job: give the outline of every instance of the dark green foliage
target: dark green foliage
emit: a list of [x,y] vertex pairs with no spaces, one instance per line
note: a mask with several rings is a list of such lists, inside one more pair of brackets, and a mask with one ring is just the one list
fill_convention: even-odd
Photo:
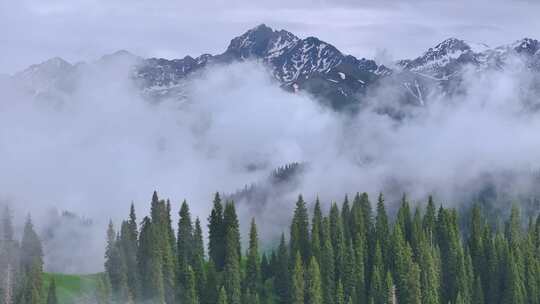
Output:
[[377,211],[375,227],[375,236],[376,242],[378,242],[380,246],[384,263],[383,267],[383,271],[387,269],[384,265],[389,265],[392,263],[390,254],[390,237],[389,222],[384,202],[383,194],[381,193],[379,196],[377,204]]
[[195,222],[195,227],[193,237],[193,253],[191,265],[195,276],[197,295],[200,302],[204,301],[205,293],[206,282],[205,263],[204,250],[203,235],[201,225],[198,217]]
[[300,252],[297,252],[292,273],[291,296],[291,304],[304,304],[304,294],[305,290],[304,281],[304,268],[301,257]]
[[282,234],[280,243],[278,249],[275,274],[275,282],[274,282],[276,293],[278,299],[278,303],[284,304],[289,302],[291,297],[290,290],[290,282],[289,259],[289,255],[286,244],[284,235]]
[[217,303],[220,304],[228,304],[227,295],[226,291],[225,291],[224,287],[221,287],[220,292],[219,290],[219,295]]
[[[225,261],[227,261],[229,255],[234,254],[229,249],[236,248],[235,255],[239,261],[241,257],[241,249],[239,227],[239,223],[234,202],[230,201],[225,204],[223,226],[224,231],[226,236],[225,241]],[[229,297],[229,304],[235,304],[231,302],[234,300]]]
[[179,217],[178,231],[177,242],[177,255],[178,270],[179,274],[185,272],[190,265],[193,260],[193,252],[195,248],[194,244],[193,229],[190,211],[186,201],[184,201],[181,206]]
[[215,264],[218,271],[220,271],[224,268],[225,262],[225,233],[223,213],[223,208],[220,197],[219,193],[216,193],[213,203],[213,208],[210,215],[208,219],[209,239],[208,248],[209,254],[209,258],[213,260]]
[[328,218],[323,218],[323,242],[321,256],[321,270],[323,289],[323,295],[324,303],[332,304],[335,300],[335,285],[336,281],[335,278],[334,258],[333,247],[330,238],[330,226]]
[[249,246],[247,256],[246,268],[245,281],[245,287],[246,291],[250,296],[247,298],[257,298],[261,290],[261,274],[260,259],[258,247],[258,237],[256,224],[254,218],[251,223],[249,238]]
[[154,301],[158,303],[163,303],[165,299],[164,291],[161,253],[157,243],[155,241],[158,237],[153,225],[152,221],[149,217],[145,217],[142,222],[141,227],[138,257],[138,265],[141,281],[141,301]]
[[192,266],[187,266],[187,268],[184,274],[184,276],[181,295],[181,303],[186,304],[198,304],[199,302],[197,292],[195,286],[196,282],[195,281],[195,275],[191,267]]
[[224,286],[227,293],[228,304],[241,304],[241,281],[240,264],[239,262],[240,258],[238,255],[238,249],[239,243],[237,226],[231,225],[227,231],[226,244],[227,244],[226,253],[225,266],[223,280]]
[[209,260],[206,273],[206,283],[204,287],[203,285],[204,290],[199,301],[204,304],[212,304],[217,302],[218,300],[220,289],[219,291],[221,285],[219,280],[217,271],[215,266],[213,260]]
[[[341,209],[333,202],[327,214],[323,214],[319,200],[315,201],[310,228],[307,203],[299,195],[290,227],[290,239],[288,244],[283,233],[278,247],[261,253],[257,228],[253,219],[249,232],[249,246],[242,257],[239,224],[234,202],[227,202],[223,207],[217,194],[209,221],[209,255],[205,257],[201,224],[198,218],[193,224],[187,203],[182,204],[176,237],[171,234],[170,202],[159,200],[155,192],[151,204],[151,217],[144,218],[138,231],[133,207],[127,221],[123,222],[118,234],[110,224],[106,252],[106,272],[96,299],[97,303],[127,303],[278,304],[448,304],[514,304],[540,304],[540,217],[529,219],[529,225],[524,227],[518,207],[513,207],[505,226],[493,224],[476,205],[461,223],[456,210],[440,207],[438,212],[431,196],[424,212],[417,206],[412,214],[411,205],[404,195],[394,218],[388,217],[383,196],[379,197],[374,221],[367,194],[356,194],[351,204],[346,196]],[[26,250],[17,266],[22,274],[18,279],[17,304],[36,303],[37,295],[45,295],[37,285],[42,267],[41,248],[30,223],[20,248]],[[4,219],[2,233],[13,239],[9,219]],[[7,244],[3,241],[0,253],[5,257]]]
[[291,225],[290,250],[291,257],[294,259],[298,251],[301,256],[303,263],[307,265],[309,261],[311,243],[310,245],[309,224],[309,218],[307,208],[302,196],[300,195],[298,198]]
[[309,266],[308,270],[306,274],[306,302],[312,304],[322,304],[323,302],[321,282],[321,277],[320,273],[319,266],[315,257],[312,257]]

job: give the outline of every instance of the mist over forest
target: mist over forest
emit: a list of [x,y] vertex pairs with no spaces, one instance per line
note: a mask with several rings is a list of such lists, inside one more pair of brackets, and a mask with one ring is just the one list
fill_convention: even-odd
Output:
[[[516,199],[533,200],[537,193],[539,148],[534,130],[540,122],[532,104],[525,103],[535,91],[525,92],[530,80],[526,70],[516,67],[516,71],[495,71],[479,77],[474,73],[467,77],[464,93],[454,97],[435,96],[426,107],[392,104],[407,115],[398,120],[379,111],[393,100],[392,91],[383,84],[372,93],[361,110],[354,113],[334,111],[320,104],[315,97],[301,93],[292,94],[279,88],[260,63],[250,62],[211,67],[188,81],[184,99],[151,103],[142,98],[127,76],[129,65],[124,62],[89,63],[81,72],[71,93],[59,100],[19,94],[11,87],[4,89],[1,115],[2,151],[4,158],[2,200],[11,206],[20,217],[30,213],[45,231],[52,210],[68,211],[93,221],[89,240],[95,242],[96,262],[83,265],[89,271],[100,269],[104,226],[109,219],[118,220],[132,201],[143,210],[148,207],[149,191],[157,190],[171,198],[175,207],[184,199],[193,204],[193,213],[203,217],[210,206],[213,193],[217,191],[231,195],[253,184],[269,195],[245,199],[246,195],[237,195],[236,199],[242,216],[259,218],[262,235],[274,241],[279,236],[297,195],[301,193],[312,203],[317,195],[325,205],[341,200],[345,193],[367,192],[373,195],[383,191],[395,207],[404,192],[415,202],[425,202],[430,193],[449,206],[469,205],[483,195],[493,203],[506,206]],[[302,172],[287,178],[291,182],[285,187],[276,187],[267,180],[273,170],[296,161],[307,165]]]
[[[260,18],[274,27],[256,21],[218,50],[207,54],[186,46],[183,51],[202,53],[165,55],[156,48],[130,51],[98,47],[94,55],[33,61],[15,71],[0,59],[0,100],[0,304],[111,303],[267,304],[500,303],[540,303],[540,141],[540,41],[526,37],[530,31],[511,29],[522,36],[504,43],[495,35],[484,36],[493,44],[460,39],[459,35],[478,38],[477,28],[445,27],[429,19],[424,26],[458,37],[431,41],[427,48],[403,51],[376,49],[372,60],[350,50],[342,38],[320,31],[326,40],[307,34],[322,26]],[[35,14],[71,14],[78,8],[58,4],[29,6]],[[389,11],[370,5],[369,12],[394,15],[402,23],[416,4],[407,7],[395,6]],[[328,13],[348,16],[360,8],[342,2]],[[233,16],[259,16],[253,8]],[[394,35],[394,28],[373,28]],[[13,38],[8,53],[19,43]],[[527,5],[515,4],[516,12]],[[412,25],[403,31],[420,30]],[[352,46],[358,40],[349,34]]]

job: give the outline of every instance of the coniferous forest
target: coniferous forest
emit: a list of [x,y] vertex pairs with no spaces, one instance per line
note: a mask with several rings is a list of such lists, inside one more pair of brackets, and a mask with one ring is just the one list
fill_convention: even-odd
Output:
[[[509,217],[502,221],[488,217],[478,204],[465,213],[438,205],[430,197],[427,203],[413,208],[404,195],[395,216],[389,216],[382,193],[373,204],[366,193],[356,194],[352,200],[346,196],[341,205],[333,203],[328,210],[323,210],[318,199],[310,206],[299,195],[288,231],[282,234],[279,242],[269,250],[261,250],[256,221],[250,221],[248,248],[242,248],[239,224],[234,202],[223,201],[217,192],[207,220],[208,236],[204,236],[200,218],[193,219],[186,201],[181,204],[178,223],[173,225],[170,200],[161,200],[154,191],[150,214],[138,220],[133,204],[126,220],[117,228],[110,222],[107,232],[104,273],[100,275],[92,297],[79,303],[116,304],[120,303],[253,304],[364,304],[409,303],[415,304],[462,303],[481,304],[540,303],[540,216],[523,218],[517,205],[513,206]],[[21,240],[15,240],[10,210],[6,208],[2,217],[0,251],[2,283],[0,290],[1,302],[7,304],[60,304],[54,279],[46,287],[43,283],[43,248],[30,218],[26,220]]]
[[430,197],[427,203],[413,208],[404,195],[395,216],[389,217],[382,194],[372,203],[366,193],[356,195],[350,201],[347,196],[340,205],[333,203],[329,210],[323,210],[319,201],[309,205],[299,195],[288,231],[284,231],[279,242],[269,250],[261,250],[256,223],[251,221],[247,248],[242,248],[239,224],[234,202],[223,201],[217,193],[207,220],[208,234],[207,239],[203,236],[201,219],[192,219],[188,204],[184,201],[180,207],[178,225],[171,223],[171,203],[153,194],[150,215],[139,220],[132,205],[129,218],[116,229],[111,222],[107,232],[105,272],[96,295],[99,303],[267,304],[371,304],[404,303],[410,304],[467,303],[540,304],[540,217],[523,218],[517,205],[512,208],[510,216],[503,221],[487,217],[481,206],[474,206],[466,215],[439,205]]

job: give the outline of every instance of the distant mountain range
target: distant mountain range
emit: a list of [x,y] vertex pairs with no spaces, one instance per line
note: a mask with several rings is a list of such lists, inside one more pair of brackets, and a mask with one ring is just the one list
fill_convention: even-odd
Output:
[[[159,101],[165,98],[184,99],[184,85],[191,75],[213,65],[253,60],[261,62],[267,66],[278,84],[284,89],[291,92],[303,91],[312,95],[325,104],[336,110],[355,109],[375,90],[386,84],[394,85],[397,102],[423,106],[432,94],[457,94],[462,88],[463,72],[465,67],[478,71],[501,70],[514,63],[513,59],[518,58],[525,68],[535,73],[540,73],[540,41],[526,38],[507,45],[491,48],[486,45],[469,43],[455,38],[450,38],[429,49],[417,58],[397,61],[391,68],[371,60],[344,54],[332,45],[313,37],[302,39],[285,30],[276,31],[262,24],[233,39],[223,54],[216,55],[204,54],[195,58],[188,56],[181,59],[141,58],[125,51],[121,51],[102,57],[98,63],[114,60],[122,60],[132,63],[130,76],[146,98]],[[68,95],[75,88],[78,73],[86,64],[71,64],[60,58],[54,58],[40,64],[34,65],[8,78],[30,93],[43,98],[51,98]]]

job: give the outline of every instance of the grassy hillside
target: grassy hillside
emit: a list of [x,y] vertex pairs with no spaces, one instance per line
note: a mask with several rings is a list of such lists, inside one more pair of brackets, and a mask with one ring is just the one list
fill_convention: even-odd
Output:
[[[57,289],[57,295],[60,303],[63,304],[81,303],[81,299],[86,298],[93,297],[100,274],[84,275],[71,275],[52,273],[44,273],[44,290],[47,291],[52,278],[55,278]],[[46,291],[45,296],[46,298]]]

